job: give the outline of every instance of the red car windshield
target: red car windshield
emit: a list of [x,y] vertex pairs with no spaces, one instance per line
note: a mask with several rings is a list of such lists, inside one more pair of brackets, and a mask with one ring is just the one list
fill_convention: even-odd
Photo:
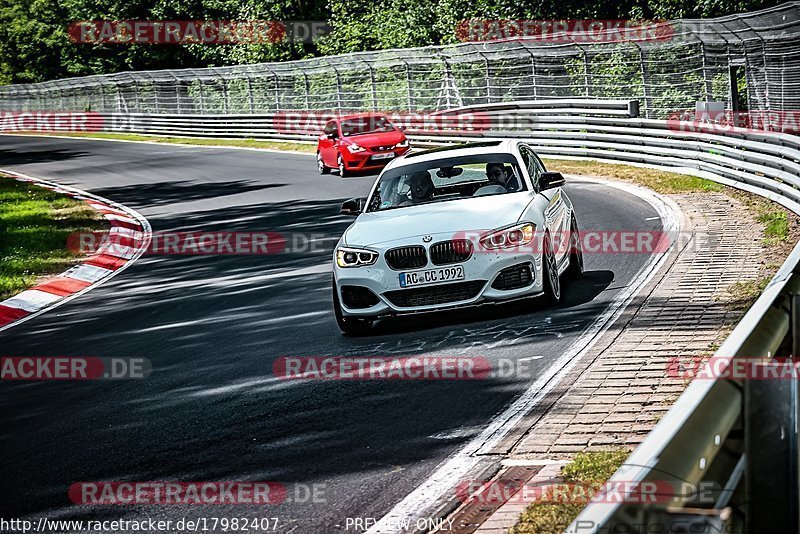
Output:
[[395,130],[390,121],[384,116],[367,116],[351,119],[346,119],[341,122],[341,127],[342,135],[346,137],[372,133],[389,132]]

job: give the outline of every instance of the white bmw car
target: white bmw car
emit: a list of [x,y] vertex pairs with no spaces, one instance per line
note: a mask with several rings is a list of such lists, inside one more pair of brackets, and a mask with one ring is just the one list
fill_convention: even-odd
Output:
[[350,199],[343,204],[342,213],[358,217],[345,232],[334,250],[333,306],[338,325],[345,334],[366,333],[377,319],[389,316],[442,310],[543,295],[554,305],[561,300],[561,276],[567,273],[577,277],[583,273],[583,259],[578,242],[578,228],[571,201],[562,189],[565,180],[559,173],[547,172],[540,158],[524,143],[512,140],[468,144],[419,152],[394,160],[383,170],[366,199]]

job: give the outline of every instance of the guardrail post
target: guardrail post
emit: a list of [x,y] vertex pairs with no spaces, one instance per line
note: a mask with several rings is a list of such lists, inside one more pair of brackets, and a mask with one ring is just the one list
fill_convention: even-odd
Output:
[[[800,488],[798,484],[798,450],[797,446],[798,400],[798,381],[794,379],[763,379],[749,377],[744,380],[745,451],[748,457],[745,478],[746,532],[798,532],[800,521],[798,510],[800,506]],[[756,377],[764,377],[764,369],[771,364],[766,362],[757,364]]]
[[632,100],[628,102],[628,116],[631,118],[635,118],[639,117],[639,100]]
[[792,293],[790,296],[790,328],[792,356],[794,359],[800,358],[800,294]]

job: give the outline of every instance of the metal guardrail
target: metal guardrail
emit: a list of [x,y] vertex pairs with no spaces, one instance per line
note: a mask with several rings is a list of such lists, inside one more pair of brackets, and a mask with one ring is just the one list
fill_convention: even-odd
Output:
[[[650,525],[659,525],[663,532],[705,532],[719,528],[760,532],[795,532],[800,530],[797,433],[798,415],[798,381],[742,381],[721,379],[693,381],[674,405],[611,480],[610,484],[652,481],[694,484],[711,481],[719,489],[714,504],[699,504],[688,495],[677,494],[656,506],[600,502],[589,505],[570,527],[571,532],[647,532]],[[800,215],[800,136],[732,128],[720,132],[713,124],[682,129],[679,123],[639,118],[635,102],[627,100],[591,101],[565,100],[515,102],[450,110],[441,113],[479,112],[498,117],[526,119],[502,121],[517,127],[470,132],[410,131],[409,136],[416,145],[455,143],[471,139],[516,138],[529,142],[540,155],[634,164],[704,177],[769,198]],[[785,356],[797,354],[800,343],[800,247],[799,243],[765,290],[716,353],[717,358]],[[175,115],[105,114],[104,129],[152,134],[203,137],[243,137],[311,142],[315,136],[283,133],[275,129],[274,115]]]

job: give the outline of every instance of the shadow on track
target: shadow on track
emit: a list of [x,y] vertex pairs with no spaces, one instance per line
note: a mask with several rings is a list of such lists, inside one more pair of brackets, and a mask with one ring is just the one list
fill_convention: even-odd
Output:
[[95,194],[108,198],[123,198],[130,204],[155,206],[170,205],[177,203],[203,199],[217,199],[233,195],[258,191],[267,189],[284,187],[289,184],[279,183],[266,183],[253,180],[236,180],[223,182],[174,182],[146,183],[126,186],[110,187],[94,190]]
[[43,150],[39,151],[33,150],[26,151],[10,150],[0,150],[0,166],[44,163],[62,161],[89,156],[89,152],[62,149],[64,150]]

